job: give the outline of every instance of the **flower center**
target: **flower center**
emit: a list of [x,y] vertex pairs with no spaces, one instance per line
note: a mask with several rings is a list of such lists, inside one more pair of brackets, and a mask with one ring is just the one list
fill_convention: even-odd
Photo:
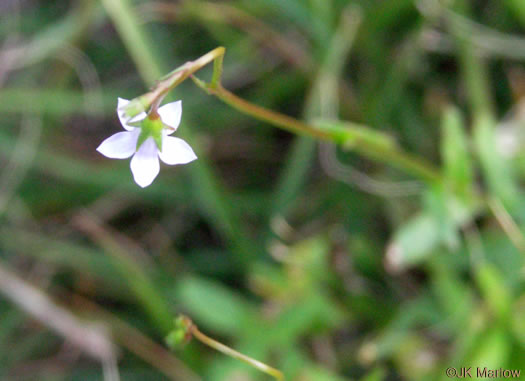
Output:
[[152,137],[154,140],[160,152],[162,149],[162,131],[164,127],[162,121],[158,115],[149,115],[141,122],[141,132],[138,139],[137,144],[137,151],[143,143],[149,138]]

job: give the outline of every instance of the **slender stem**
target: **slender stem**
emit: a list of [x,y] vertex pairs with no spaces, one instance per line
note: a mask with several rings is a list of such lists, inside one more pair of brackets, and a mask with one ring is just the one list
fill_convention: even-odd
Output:
[[208,92],[217,97],[232,107],[243,113],[277,126],[293,133],[309,136],[323,140],[329,141],[333,141],[333,136],[329,133],[321,130],[291,117],[261,107],[251,103],[233,94],[220,85],[215,88],[208,88]]
[[213,71],[212,78],[210,85],[211,88],[216,88],[220,86],[220,82],[222,77],[224,52],[223,53],[223,54],[218,57],[214,61]]
[[[177,86],[186,79],[191,76],[194,81],[197,85],[208,93],[216,96],[234,108],[242,112],[275,125],[292,132],[315,137],[320,139],[332,141],[332,135],[307,124],[290,117],[261,107],[248,102],[238,97],[221,86],[220,80],[222,75],[222,62],[225,51],[225,47],[219,47],[204,55],[197,60],[188,62],[165,76],[157,83],[151,91],[143,96],[150,100],[152,107],[159,104],[167,93]],[[214,63],[213,74],[211,84],[206,83],[193,76],[193,74],[213,61]]]
[[[211,88],[195,77],[191,76],[195,83],[210,94],[214,95],[232,107],[241,112],[279,127],[294,133],[308,136],[327,141],[334,142],[334,136],[330,133],[290,117],[261,107],[248,102],[225,89],[220,84],[215,88]],[[430,183],[437,183],[441,182],[441,176],[438,170],[421,160],[395,148],[385,150],[384,147],[378,147],[371,145],[355,146],[356,151],[372,159],[390,164]]]
[[277,380],[281,381],[285,380],[284,376],[282,372],[259,361],[252,358],[236,351],[221,343],[209,337],[203,333],[198,329],[196,325],[192,324],[190,326],[190,331],[193,336],[194,337],[203,343],[211,347],[224,354],[241,361],[271,376]]
[[222,58],[225,53],[225,47],[219,47],[198,58],[197,60],[188,62],[167,75],[160,80],[149,93],[142,96],[151,101],[152,107],[158,107],[162,100],[166,94],[185,80],[194,73],[210,63],[217,60],[220,62],[218,71],[214,69],[213,78],[219,80],[222,72]]

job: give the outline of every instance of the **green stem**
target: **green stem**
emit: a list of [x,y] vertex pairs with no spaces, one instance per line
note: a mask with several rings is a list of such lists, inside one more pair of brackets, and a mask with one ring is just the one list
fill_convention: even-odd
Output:
[[210,85],[211,88],[216,88],[220,86],[220,82],[222,77],[223,69],[223,65],[224,49],[222,53],[222,54],[214,60],[212,79]]
[[330,133],[326,132],[286,115],[266,109],[251,103],[235,95],[224,88],[220,84],[215,88],[207,87],[206,91],[210,94],[215,96],[232,107],[241,112],[296,134],[308,136],[327,141],[333,141],[333,137]]
[[[215,96],[230,106],[243,113],[293,133],[335,143],[344,143],[331,133],[318,128],[314,126],[283,114],[258,106],[239,97],[225,89],[220,82],[220,78],[222,71],[222,62],[225,50],[222,46],[213,50],[195,61],[187,63],[164,77],[152,91],[142,96],[149,98],[151,102],[157,102],[157,100],[190,76],[196,85],[211,95]],[[384,147],[371,146],[355,147],[357,151],[372,159],[388,163],[429,183],[438,183],[442,180],[439,171],[429,164],[396,148],[392,148],[385,153]],[[213,60],[214,69],[211,83],[207,83],[192,75]]]
[[[293,133],[313,137],[318,139],[338,143],[337,139],[334,135],[313,126],[290,117],[261,107],[248,102],[225,89],[220,85],[213,89],[197,78],[191,77],[197,85],[202,88],[208,93],[213,95],[239,111],[260,120],[264,121]],[[365,145],[355,146],[356,151],[372,159],[390,164],[429,183],[439,183],[441,180],[441,175],[437,169],[421,160],[395,148],[390,148],[386,151],[384,146]]]
[[238,352],[223,344],[211,338],[204,334],[192,323],[190,326],[190,331],[193,337],[194,337],[203,343],[220,352],[226,355],[236,359],[245,363],[271,376],[279,381],[283,381],[285,380],[284,376],[282,372],[257,360]]
[[214,65],[213,79],[212,83],[220,81],[220,77],[222,73],[222,58],[225,53],[225,47],[219,47],[204,55],[197,60],[188,62],[162,78],[149,93],[147,93],[141,97],[154,106],[158,106],[167,93],[177,86],[197,71],[212,62],[219,62]]

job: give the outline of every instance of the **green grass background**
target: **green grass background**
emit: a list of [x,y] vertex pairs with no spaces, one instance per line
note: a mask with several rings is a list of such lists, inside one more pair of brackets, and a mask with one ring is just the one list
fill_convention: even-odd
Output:
[[[525,196],[523,192],[525,125],[525,3],[521,0],[327,0],[137,1],[123,0],[9,1],[0,4],[0,267],[38,289],[84,326],[102,325],[117,349],[118,371],[122,380],[264,380],[268,377],[195,341],[171,354],[163,342],[177,313],[185,313],[207,334],[248,355],[279,369],[292,381],[395,380],[447,380],[446,367],[481,367],[525,370]],[[418,162],[432,163],[440,177],[432,183],[377,159],[363,156],[352,147],[331,147],[306,137],[299,137],[239,113],[187,81],[172,91],[171,99],[183,99],[183,120],[177,134],[193,146],[200,160],[185,166],[163,167],[153,185],[143,190],[133,182],[128,160],[109,160],[94,151],[102,140],[121,129],[115,110],[118,96],[130,99],[145,93],[159,76],[219,46],[226,47],[223,86],[248,101],[311,123],[320,118],[347,120],[390,136]],[[6,285],[0,281],[0,380],[104,380],[101,362],[22,308]],[[198,72],[200,79],[211,76],[211,68]]]

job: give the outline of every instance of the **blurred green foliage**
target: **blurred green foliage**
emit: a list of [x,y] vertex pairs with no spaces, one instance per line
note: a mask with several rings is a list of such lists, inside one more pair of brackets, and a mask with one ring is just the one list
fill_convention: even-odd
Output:
[[[290,381],[399,380],[446,380],[446,367],[525,369],[525,196],[523,192],[525,125],[525,2],[521,0],[284,0],[180,1],[82,0],[54,2],[10,0],[0,4],[0,265],[38,288],[89,327],[94,322],[104,326],[118,350],[118,372],[122,380],[267,380],[266,376],[195,341],[173,354],[163,344],[174,317],[181,312],[191,317],[201,330],[243,353],[280,369]],[[173,91],[173,99],[183,99],[183,121],[178,133],[195,148],[200,160],[183,167],[164,167],[152,186],[142,190],[133,182],[127,161],[106,160],[94,150],[103,139],[120,129],[115,110],[118,96],[132,98],[141,95],[162,75],[220,45],[226,47],[223,86],[246,100],[339,133],[347,144],[336,149],[304,137],[297,137],[240,114],[187,81]],[[4,282],[0,282],[0,380],[94,380],[111,378],[107,364],[102,364],[17,305]],[[398,156],[398,148],[411,156]]]

